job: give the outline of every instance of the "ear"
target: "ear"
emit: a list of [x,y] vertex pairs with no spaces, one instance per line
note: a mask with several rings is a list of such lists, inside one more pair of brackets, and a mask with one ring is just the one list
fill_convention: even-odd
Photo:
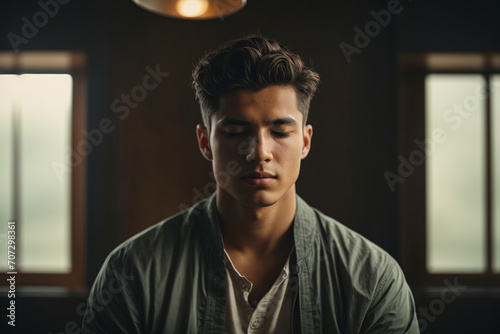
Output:
[[313,129],[311,125],[306,125],[304,128],[303,146],[301,155],[301,159],[302,159],[306,158],[310,150],[311,146],[311,142],[313,133]]
[[211,161],[213,158],[212,152],[210,146],[210,142],[209,138],[208,129],[204,126],[200,124],[198,124],[196,128],[196,131],[199,147],[202,154],[207,160]]

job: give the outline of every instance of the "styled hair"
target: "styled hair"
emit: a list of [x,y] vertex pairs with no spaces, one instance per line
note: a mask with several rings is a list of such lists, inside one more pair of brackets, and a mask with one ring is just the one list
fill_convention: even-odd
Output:
[[210,125],[210,116],[217,110],[220,96],[226,93],[239,89],[247,89],[258,90],[274,85],[291,85],[296,89],[298,108],[302,113],[305,125],[309,111],[310,102],[316,91],[320,80],[318,73],[305,65],[300,56],[281,45],[277,41],[255,34],[228,41],[217,50],[205,54],[196,66],[193,72],[193,84],[200,107],[205,127]]

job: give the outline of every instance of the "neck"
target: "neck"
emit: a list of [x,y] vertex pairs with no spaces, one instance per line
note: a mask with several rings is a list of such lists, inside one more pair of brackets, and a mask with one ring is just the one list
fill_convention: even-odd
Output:
[[271,205],[263,207],[248,206],[243,204],[222,189],[218,189],[217,196],[217,207],[221,220],[221,230],[226,250],[230,250],[262,256],[276,252],[275,250],[290,251],[293,246],[293,235],[292,224],[295,216],[296,206],[295,187],[293,186],[277,202]]

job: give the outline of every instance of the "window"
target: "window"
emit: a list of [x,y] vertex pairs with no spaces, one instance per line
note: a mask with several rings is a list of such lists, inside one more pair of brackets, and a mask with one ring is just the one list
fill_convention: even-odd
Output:
[[402,230],[402,263],[411,283],[417,285],[440,285],[450,275],[460,277],[460,282],[470,285],[486,286],[498,284],[500,277],[500,91],[500,56],[471,54],[404,55],[401,62],[401,141],[398,171],[388,178],[388,183],[393,186],[397,183],[400,187]]
[[73,162],[71,153],[75,144],[82,141],[85,112],[85,91],[84,58],[81,54],[69,53],[0,53],[0,180],[0,195],[2,199],[0,205],[0,271],[3,275],[10,271],[7,265],[7,244],[8,222],[15,222],[15,266],[17,285],[57,285],[77,288],[84,286],[84,175],[85,161]]

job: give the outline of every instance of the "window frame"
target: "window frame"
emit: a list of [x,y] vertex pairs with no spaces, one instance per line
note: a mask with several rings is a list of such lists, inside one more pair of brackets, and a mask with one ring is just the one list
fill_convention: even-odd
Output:
[[[78,52],[0,52],[0,74],[70,74],[73,79],[73,87],[71,143],[71,147],[74,151],[78,143],[85,141],[84,132],[86,128],[87,112],[87,92],[86,57],[84,53]],[[16,286],[59,286],[68,288],[73,290],[84,289],[86,284],[85,274],[86,218],[86,157],[82,157],[81,163],[71,165],[71,266],[72,270],[68,273],[33,273],[17,271],[16,280]],[[10,277],[5,273],[0,273],[0,279],[3,285],[7,285],[6,279]],[[18,204],[14,198],[14,217],[18,216]],[[23,222],[16,221],[17,226]]]
[[459,282],[466,285],[485,287],[497,286],[500,281],[500,273],[493,273],[493,201],[492,194],[493,190],[492,177],[492,133],[490,87],[490,75],[500,73],[500,54],[458,54],[432,53],[430,54],[409,54],[401,56],[399,66],[400,139],[399,148],[400,155],[407,158],[415,148],[414,139],[426,139],[425,98],[425,79],[428,74],[481,74],[486,80],[486,89],[487,97],[485,101],[486,115],[485,125],[486,161],[486,197],[485,209],[486,213],[486,249],[487,271],[483,273],[472,274],[456,273],[428,273],[426,263],[427,259],[426,186],[426,164],[415,168],[414,173],[399,184],[400,215],[401,225],[401,246],[400,250],[403,269],[410,284],[418,286],[438,286],[443,284],[452,277],[457,277]]

